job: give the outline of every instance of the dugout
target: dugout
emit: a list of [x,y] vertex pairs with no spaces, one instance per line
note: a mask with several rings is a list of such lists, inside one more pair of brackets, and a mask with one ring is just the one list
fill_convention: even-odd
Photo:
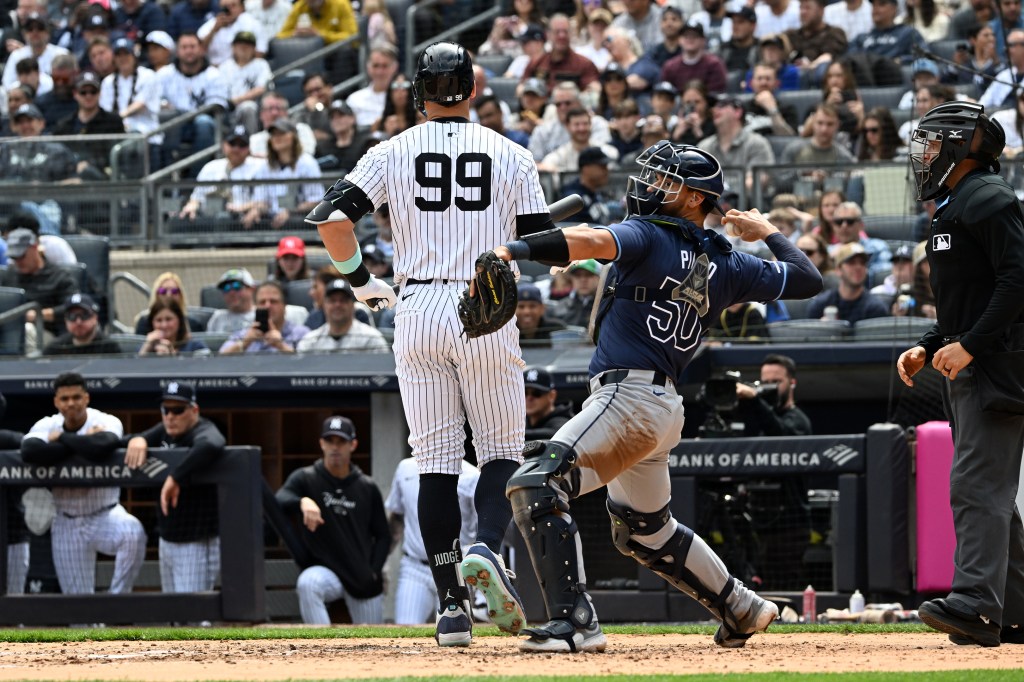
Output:
[[[316,441],[320,421],[329,414],[342,413],[354,418],[361,442],[355,460],[387,492],[395,466],[409,450],[391,354],[343,354],[339,355],[205,357],[201,358],[54,358],[4,361],[0,370],[0,389],[8,398],[7,428],[26,430],[39,417],[53,413],[51,380],[62,371],[78,371],[87,378],[93,406],[121,417],[127,431],[143,430],[157,421],[157,399],[164,384],[173,378],[197,383],[202,412],[222,426],[230,444],[260,447],[260,470],[270,486],[276,488],[292,470],[319,457]],[[867,485],[869,427],[886,419],[893,358],[899,344],[879,342],[828,345],[778,344],[708,348],[691,365],[683,391],[687,404],[687,430],[702,422],[702,407],[695,401],[698,388],[705,379],[727,369],[742,371],[745,379],[754,377],[765,353],[782,352],[794,358],[799,366],[798,402],[811,417],[817,434],[831,437],[814,443],[860,441],[864,446],[850,446],[859,454],[839,468],[825,470],[831,460],[818,458],[815,473],[836,484],[818,487],[840,491],[838,502],[827,495],[813,513],[842,526],[841,535],[855,537],[854,546],[842,548],[842,557],[859,557],[851,564],[835,568],[853,577],[833,576],[832,547],[818,553],[819,567],[834,582],[830,591],[817,585],[824,604],[828,592],[860,590],[880,594],[909,594],[911,582],[898,565],[910,542],[897,536],[902,527],[889,519],[907,494],[896,478]],[[653,621],[683,618],[662,582],[619,554],[610,543],[603,495],[597,493],[577,502],[588,564],[600,602],[604,620],[635,619],[638,612]],[[524,349],[526,363],[549,366],[562,397],[580,403],[586,394],[587,370],[592,348]],[[689,460],[673,468],[674,505],[683,504],[701,482],[782,473],[772,464],[771,471],[695,469]],[[875,524],[891,536],[881,542],[867,537],[874,517],[885,518]],[[268,561],[286,559],[283,544],[268,546],[264,555]],[[672,508],[680,519],[694,518],[701,509],[685,505]],[[143,507],[129,489],[122,498],[133,514]],[[532,575],[524,554],[518,560],[520,576]],[[841,478],[854,477],[845,501]],[[704,441],[715,452],[727,447],[724,442]],[[289,618],[288,606],[282,606],[273,617]],[[613,605],[620,598],[631,601],[628,610]],[[894,440],[899,428],[889,426],[885,437]],[[848,507],[861,509],[859,514],[843,513]],[[879,504],[873,495],[882,495],[887,504]]]

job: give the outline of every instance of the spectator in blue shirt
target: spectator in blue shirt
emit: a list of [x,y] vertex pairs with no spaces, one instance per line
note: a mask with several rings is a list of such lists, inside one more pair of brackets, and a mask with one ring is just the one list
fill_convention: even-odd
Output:
[[[275,281],[265,281],[256,289],[256,318],[251,326],[235,332],[219,349],[220,354],[260,353],[294,353],[299,340],[310,331],[306,326],[293,324],[285,319],[286,297],[284,289],[281,284]],[[266,326],[262,328],[260,309],[267,310]]]
[[157,2],[153,0],[122,0],[114,13],[114,28],[134,43],[139,44],[152,31],[164,31],[167,20],[166,15]]
[[200,27],[209,20],[215,18],[219,10],[219,0],[179,0],[172,6],[166,26],[166,30],[176,42],[181,33],[197,33]]
[[867,53],[896,60],[902,62],[909,62],[914,58],[913,46],[925,47],[925,41],[918,31],[911,26],[895,23],[899,9],[897,0],[874,0],[871,7],[873,26],[872,30],[857,36],[850,43],[849,54]]
[[475,99],[474,104],[480,125],[491,129],[523,147],[529,147],[529,135],[520,130],[512,129],[506,129],[504,123],[504,117],[499,100],[492,94]]
[[1007,61],[1005,38],[1013,29],[1024,29],[1024,19],[1021,14],[1022,5],[1021,0],[992,0],[999,2],[1001,13],[997,13],[989,23],[995,35],[997,54],[1002,61]]
[[807,315],[808,319],[822,319],[826,308],[833,307],[837,308],[836,319],[848,321],[851,325],[863,319],[887,316],[889,312],[885,304],[869,292],[866,287],[867,277],[868,255],[858,242],[842,244],[836,255],[839,278],[839,288],[825,291],[813,298],[808,306]]

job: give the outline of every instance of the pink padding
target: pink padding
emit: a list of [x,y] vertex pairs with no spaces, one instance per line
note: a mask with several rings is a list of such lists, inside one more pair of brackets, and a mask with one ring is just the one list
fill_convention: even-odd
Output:
[[955,536],[949,498],[949,479],[953,456],[953,443],[949,423],[936,421],[923,424],[917,427],[916,485],[917,511],[917,592],[946,592],[950,590],[954,571]]

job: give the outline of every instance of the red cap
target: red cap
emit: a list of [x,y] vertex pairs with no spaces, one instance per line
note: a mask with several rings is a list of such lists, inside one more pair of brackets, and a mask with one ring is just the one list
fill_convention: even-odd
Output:
[[284,255],[294,255],[300,257],[305,257],[305,244],[301,238],[293,236],[288,236],[280,239],[277,250],[276,257],[280,257]]

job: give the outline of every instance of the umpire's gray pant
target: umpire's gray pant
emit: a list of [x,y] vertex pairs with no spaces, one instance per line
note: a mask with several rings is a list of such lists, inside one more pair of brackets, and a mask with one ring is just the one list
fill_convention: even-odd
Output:
[[977,388],[976,368],[969,366],[959,372],[955,381],[945,380],[943,394],[944,407],[951,424],[954,442],[954,455],[950,477],[950,498],[956,536],[955,571],[950,595],[964,602],[980,614],[1001,625],[1024,624],[1024,525],[1015,503],[1024,447],[1024,416],[981,410]]

